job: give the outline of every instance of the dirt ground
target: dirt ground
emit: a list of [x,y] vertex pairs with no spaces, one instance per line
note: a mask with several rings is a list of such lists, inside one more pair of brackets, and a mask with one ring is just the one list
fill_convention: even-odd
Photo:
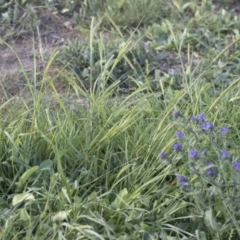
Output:
[[[83,41],[87,39],[87,34],[81,33],[79,26],[75,26],[73,21],[69,18],[65,16],[61,16],[48,13],[40,17],[40,19],[37,30],[34,35],[28,36],[27,35],[16,38],[16,37],[7,40],[8,46],[0,41],[0,87],[6,90],[12,96],[16,95],[27,84],[21,72],[21,67],[19,60],[19,58],[26,72],[31,74],[34,70],[34,66],[36,69],[36,73],[40,75],[54,51],[60,50],[68,44],[68,40],[76,39],[80,41]],[[227,7],[240,13],[240,4],[235,3],[223,4],[219,4],[217,0],[215,3],[217,8]],[[181,68],[180,64],[176,64],[171,66],[162,64],[163,71],[167,71],[170,67],[177,69]],[[1,37],[4,37],[4,33],[0,26],[0,31]],[[50,69],[54,75],[54,66]],[[0,94],[2,91],[0,88]],[[36,66],[35,64],[36,59]]]
[[[43,55],[59,48],[67,44],[68,39],[79,38],[80,40],[80,34],[78,34],[74,31],[74,27],[70,20],[65,17],[61,16],[47,14],[40,17],[40,23],[38,27],[38,31],[34,35],[30,36],[23,36],[16,38],[14,38],[7,43],[13,48],[9,49],[3,42],[0,46],[0,73],[3,74],[5,73],[19,71],[19,64],[15,54],[17,54],[21,60],[24,67],[27,71],[33,68],[33,54]],[[37,67],[41,69],[44,63],[39,58],[37,62]]]
[[[27,73],[31,75],[34,71],[34,67],[37,74],[41,74],[49,59],[55,51],[63,49],[68,44],[68,40],[75,40],[82,41],[87,40],[88,34],[80,29],[79,26],[75,26],[71,19],[64,16],[47,14],[41,16],[39,25],[34,35],[17,37],[7,41],[8,46],[5,44],[0,42],[0,83],[10,96],[16,96],[26,85],[26,81],[21,69],[22,69],[21,64]],[[168,70],[169,66],[164,62],[161,64],[163,72]],[[113,37],[108,33],[103,33],[104,39],[106,41]],[[55,74],[55,69],[53,63],[49,74]],[[173,68],[181,68],[180,61],[179,64],[173,66]],[[62,87],[58,83],[60,92]],[[176,59],[177,55],[172,58]],[[21,65],[19,62],[20,59]]]
[[[33,73],[35,67],[35,73],[39,75],[46,65],[49,59],[55,51],[60,50],[68,44],[68,39],[78,39],[80,42],[84,39],[79,30],[77,32],[74,25],[68,17],[47,14],[41,16],[37,31],[33,35],[29,36],[25,35],[17,38],[15,37],[7,41],[8,47],[5,43],[0,41],[0,81],[3,88],[12,96],[18,93],[27,85],[23,75],[21,64],[27,73]],[[54,74],[54,67],[50,69]],[[18,63],[20,59],[21,63]]]

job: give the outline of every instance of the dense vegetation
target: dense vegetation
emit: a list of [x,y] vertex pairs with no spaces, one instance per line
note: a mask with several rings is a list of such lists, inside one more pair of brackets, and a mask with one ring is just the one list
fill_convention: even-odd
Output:
[[[0,93],[3,98],[0,109],[0,238],[4,240],[21,239],[117,239],[121,240],[144,239],[178,240],[238,239],[240,235],[240,191],[240,157],[239,148],[240,132],[239,125],[240,117],[239,36],[240,18],[238,12],[240,4],[222,0],[216,1],[196,0],[192,1],[136,0],[117,0],[31,1],[0,1],[1,25],[0,51],[4,46],[14,52],[11,46],[17,39],[37,35],[40,17],[46,13],[65,17],[73,21],[74,31],[87,33],[87,39],[72,39],[58,52],[52,51],[41,73],[36,73],[37,66],[29,73],[22,66],[19,72],[25,83],[24,90],[14,95],[9,94],[7,85],[16,80],[2,76]],[[60,92],[59,84],[64,87]],[[51,74],[53,68],[58,70]]]

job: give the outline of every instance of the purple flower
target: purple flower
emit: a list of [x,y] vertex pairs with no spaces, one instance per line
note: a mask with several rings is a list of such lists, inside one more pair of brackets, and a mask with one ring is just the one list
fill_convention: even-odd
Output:
[[180,182],[181,187],[183,188],[188,187],[189,183],[188,185],[188,182]]
[[224,135],[228,134],[229,130],[228,126],[224,126],[223,128],[220,128],[220,132]]
[[[211,175],[212,176],[216,174],[216,170],[212,167],[211,167],[207,169],[206,172],[207,175]],[[208,162],[207,165],[208,166],[212,166],[212,162]]]
[[192,121],[192,122],[196,120],[196,116],[192,115],[191,117],[190,115],[190,121]]
[[202,113],[198,115],[198,118],[200,122],[205,122],[205,115],[206,114]]
[[191,158],[196,159],[198,159],[200,156],[200,154],[197,150],[193,149],[189,152],[191,153],[189,154]]
[[227,151],[222,151],[221,154],[223,158],[229,158],[230,157],[230,153]]
[[236,161],[235,162],[234,160],[233,165],[237,171],[240,171],[240,163]]
[[200,128],[204,131],[213,130],[214,129],[214,125],[208,121],[204,122],[203,124],[201,124]]
[[204,149],[202,152],[202,155],[207,156],[208,151],[206,150],[208,149]]
[[178,181],[182,188],[184,188],[188,186],[189,184],[188,183],[189,179],[186,177],[182,175],[177,175],[177,177]]
[[182,149],[182,145],[178,143],[177,143],[173,145],[173,149],[176,151],[181,151]]
[[161,159],[165,159],[167,155],[163,152],[162,151],[159,155],[159,156]]
[[177,118],[181,116],[181,112],[180,111],[175,109],[175,111],[174,109],[172,113],[175,118]]
[[180,139],[184,137],[184,133],[181,131],[179,131],[178,133],[177,131],[176,138]]
[[188,178],[182,175],[177,175],[177,178],[179,182],[187,182],[190,180]]

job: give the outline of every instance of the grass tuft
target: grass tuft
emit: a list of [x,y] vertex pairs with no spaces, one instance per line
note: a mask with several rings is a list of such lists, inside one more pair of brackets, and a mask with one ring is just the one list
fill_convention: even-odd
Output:
[[[71,40],[67,45],[52,51],[52,55],[45,61],[40,27],[37,31],[43,66],[39,74],[37,54],[33,60],[33,70],[29,73],[17,51],[6,36],[1,39],[0,48],[11,52],[20,66],[24,88],[22,92],[10,95],[8,88],[9,79],[2,78],[1,85],[0,127],[0,238],[4,240],[25,239],[180,239],[238,239],[240,235],[239,220],[239,180],[240,163],[239,144],[240,134],[238,58],[239,54],[239,17],[231,4],[224,1],[170,1],[156,0],[151,2],[143,0],[108,1],[61,1],[54,7],[48,2],[43,6],[56,14],[68,14],[79,28],[89,26],[89,37],[86,41]],[[40,1],[35,1],[26,5],[13,3],[15,11],[20,7],[28,9],[30,14]],[[3,20],[13,6],[5,3],[0,10]],[[21,25],[16,18],[3,21],[6,27],[11,27],[13,23]],[[112,39],[105,40],[107,30]],[[12,29],[14,38],[17,28]]]

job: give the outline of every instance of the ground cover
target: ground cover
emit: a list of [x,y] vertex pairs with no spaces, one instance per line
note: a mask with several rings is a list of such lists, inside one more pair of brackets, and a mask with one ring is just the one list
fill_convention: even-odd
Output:
[[239,134],[239,80],[239,4],[227,1],[175,1],[153,0],[96,1],[37,1],[1,1],[0,52],[0,102],[0,164],[0,239],[172,239],[238,239],[240,235],[239,220],[239,196],[240,173]]

